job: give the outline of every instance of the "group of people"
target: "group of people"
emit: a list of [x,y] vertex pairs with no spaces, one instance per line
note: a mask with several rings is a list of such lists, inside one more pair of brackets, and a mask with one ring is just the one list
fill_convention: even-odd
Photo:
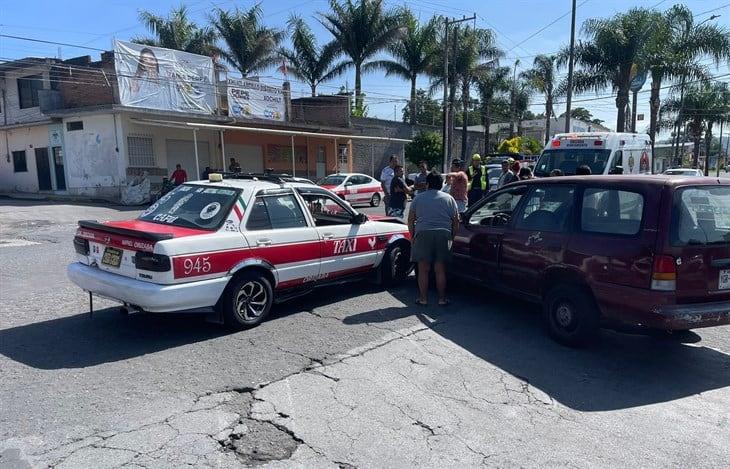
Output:
[[429,171],[427,161],[419,162],[419,172],[409,186],[404,177],[403,166],[399,164],[397,156],[391,156],[388,165],[382,170],[380,180],[385,197],[386,215],[402,218],[405,211],[408,194],[413,196],[407,222],[412,239],[411,261],[417,264],[418,282],[418,293],[416,304],[424,306],[428,304],[428,290],[430,273],[433,268],[438,295],[438,304],[443,307],[449,304],[446,294],[446,267],[451,255],[451,245],[458,230],[460,212],[464,212],[468,206],[476,203],[490,191],[519,180],[533,179],[532,171],[510,158],[502,161],[499,179],[494,187],[490,187],[487,167],[483,165],[479,154],[474,154],[468,167],[464,168],[463,162],[457,158],[452,161],[449,172],[442,175],[435,170]]
[[[480,154],[474,154],[471,159],[471,164],[465,168],[464,163],[459,159],[452,160],[449,172],[442,175],[442,186],[439,190],[448,193],[454,198],[459,213],[464,212],[468,206],[475,204],[490,191],[498,189],[505,185],[519,180],[532,179],[533,175],[529,167],[522,167],[519,162],[511,158],[503,160],[501,164],[502,170],[496,184],[490,187],[487,165],[483,165]],[[404,176],[404,167],[399,163],[397,155],[392,155],[387,166],[381,172],[380,179],[384,197],[386,215],[400,218],[404,215],[408,196],[414,197],[427,190],[427,177],[429,173],[428,163],[424,161],[419,162],[419,171],[412,181],[407,181]]]

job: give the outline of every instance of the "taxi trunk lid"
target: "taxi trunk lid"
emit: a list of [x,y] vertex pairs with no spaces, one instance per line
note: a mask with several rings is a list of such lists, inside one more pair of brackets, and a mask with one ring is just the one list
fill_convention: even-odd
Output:
[[78,221],[78,228],[74,242],[75,248],[82,262],[108,272],[144,281],[159,283],[169,283],[172,279],[170,260],[165,256],[154,253],[155,245],[159,242],[179,237],[209,233],[204,230],[167,226],[140,220],[117,221],[101,223],[89,220]]

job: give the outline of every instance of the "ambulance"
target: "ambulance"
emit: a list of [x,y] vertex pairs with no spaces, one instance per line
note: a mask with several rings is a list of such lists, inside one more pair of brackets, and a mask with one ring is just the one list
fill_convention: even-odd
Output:
[[535,166],[534,173],[537,177],[547,177],[555,169],[561,170],[564,175],[574,175],[578,167],[584,165],[591,169],[591,174],[652,174],[652,155],[649,135],[644,134],[603,132],[557,133],[547,144]]

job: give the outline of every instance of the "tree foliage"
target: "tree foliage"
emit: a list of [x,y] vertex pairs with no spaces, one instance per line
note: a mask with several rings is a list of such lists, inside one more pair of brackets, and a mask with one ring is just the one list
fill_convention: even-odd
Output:
[[263,23],[261,6],[257,4],[248,10],[242,10],[237,7],[233,10],[223,10],[217,7],[210,19],[211,23],[226,46],[222,51],[223,58],[244,76],[261,72],[278,63],[280,59],[277,53],[279,47],[285,36],[285,32],[274,28],[267,27]]
[[435,132],[425,131],[416,135],[405,147],[405,156],[406,160],[415,165],[424,160],[428,162],[429,167],[440,167],[442,164],[442,138],[440,134]]
[[418,76],[430,70],[436,57],[436,42],[437,20],[434,16],[427,24],[420,25],[418,19],[408,10],[404,10],[402,17],[404,28],[404,34],[397,40],[392,42],[387,49],[393,58],[375,61],[365,64],[363,68],[364,71],[383,70],[386,77],[394,76],[410,81],[410,101],[411,109],[409,113],[414,119],[409,123],[416,124],[415,118],[417,113],[415,109],[417,97],[416,82]]
[[321,82],[328,81],[344,73],[347,64],[345,62],[335,63],[340,53],[339,46],[334,40],[319,48],[313,32],[302,18],[291,14],[288,24],[291,35],[292,49],[281,48],[278,53],[288,61],[287,68],[289,72],[310,86],[312,96],[316,96],[316,88]]
[[201,55],[214,56],[220,52],[216,44],[217,35],[211,27],[200,27],[189,18],[189,11],[184,5],[171,10],[166,18],[147,11],[143,11],[139,13],[140,22],[156,37],[138,37],[131,39],[135,43],[178,50]]
[[343,53],[349,58],[347,65],[355,68],[355,107],[360,110],[363,106],[362,87],[361,80],[364,66],[367,61],[389,46],[403,34],[403,18],[400,11],[386,10],[383,5],[383,0],[330,0],[330,12],[319,14],[320,23],[331,33]]
[[533,155],[538,154],[543,150],[543,144],[534,138],[526,136],[514,136],[516,137],[506,139],[501,142],[498,147],[498,152],[503,153]]

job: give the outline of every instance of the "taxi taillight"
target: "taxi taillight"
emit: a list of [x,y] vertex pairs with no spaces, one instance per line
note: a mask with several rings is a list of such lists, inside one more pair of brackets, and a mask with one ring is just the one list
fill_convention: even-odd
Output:
[[169,271],[171,268],[170,258],[165,255],[139,251],[135,253],[134,262],[137,269],[158,272],[162,272]]
[[653,261],[651,287],[652,290],[667,291],[676,291],[676,266],[674,257],[666,255],[655,255]]
[[557,140],[553,140],[551,144],[553,148],[554,147],[559,147],[560,145],[560,141],[556,139]]
[[601,146],[603,143],[603,141],[601,140],[595,140],[594,143],[595,146]]
[[74,248],[77,253],[85,256],[89,255],[90,250],[89,246],[89,242],[87,239],[77,236],[75,236],[73,240]]

